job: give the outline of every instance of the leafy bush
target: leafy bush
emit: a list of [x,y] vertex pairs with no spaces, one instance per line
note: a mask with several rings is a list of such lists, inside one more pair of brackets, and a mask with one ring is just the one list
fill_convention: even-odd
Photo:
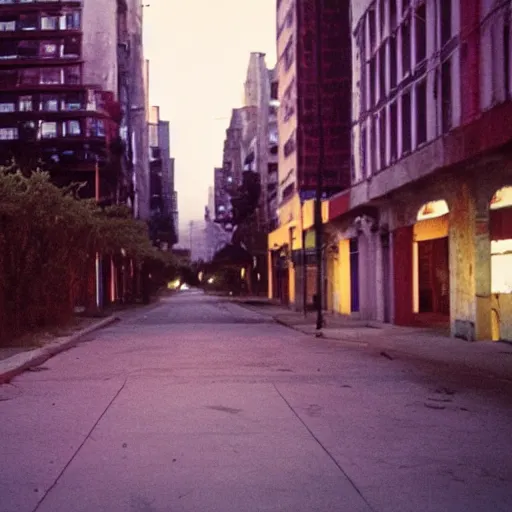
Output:
[[122,206],[113,206],[103,209],[99,207],[91,200],[79,200],[74,197],[73,188],[60,189],[51,184],[48,173],[36,172],[27,177],[21,173],[4,172],[0,170],[0,343],[11,336],[15,336],[32,329],[64,322],[72,316],[79,288],[86,288],[97,252],[109,257],[122,254],[133,261],[139,268],[143,265],[157,265],[160,269],[173,265],[172,255],[154,249],[149,239],[147,224],[134,220],[129,209]]

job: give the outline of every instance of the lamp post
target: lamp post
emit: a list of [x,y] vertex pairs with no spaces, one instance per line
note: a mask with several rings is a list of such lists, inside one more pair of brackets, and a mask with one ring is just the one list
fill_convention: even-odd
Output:
[[322,207],[323,171],[325,156],[323,119],[322,98],[323,90],[322,47],[322,26],[323,0],[316,0],[316,60],[317,82],[316,90],[317,100],[317,106],[318,140],[319,150],[316,188],[315,209],[314,213],[315,229],[315,241],[317,272],[317,287],[316,307],[317,311],[316,326],[317,331],[321,330],[323,326],[322,297],[322,237],[323,233],[322,218]]

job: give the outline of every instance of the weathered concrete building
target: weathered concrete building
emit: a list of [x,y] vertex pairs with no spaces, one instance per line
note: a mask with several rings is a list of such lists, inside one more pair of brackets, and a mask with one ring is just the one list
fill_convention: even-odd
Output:
[[[273,270],[269,283],[269,295],[299,308],[312,303],[315,292],[316,262],[313,249],[315,243],[311,220],[308,216],[312,211],[309,201],[314,197],[319,171],[320,144],[319,127],[323,129],[323,151],[325,158],[321,171],[323,196],[327,197],[350,187],[351,137],[351,115],[350,103],[352,72],[349,2],[328,2],[316,0],[279,0],[277,4],[277,47],[278,61],[276,71],[279,101],[278,130],[279,139],[278,166],[278,212],[279,226],[268,235],[269,268]],[[320,6],[322,30],[319,34],[315,23]],[[324,80],[320,83],[317,71],[317,55]],[[318,94],[322,97],[321,121],[318,113]]]
[[512,339],[512,188],[512,102],[511,47],[509,31],[510,2],[485,0],[361,0],[352,2],[353,64],[353,158],[351,188],[328,201],[329,263],[329,307],[341,313],[405,325],[447,323],[453,335],[467,339]]

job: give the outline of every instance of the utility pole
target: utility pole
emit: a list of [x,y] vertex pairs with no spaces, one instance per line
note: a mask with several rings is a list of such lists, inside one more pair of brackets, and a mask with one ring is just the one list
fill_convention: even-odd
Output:
[[318,137],[319,151],[318,162],[314,219],[315,223],[315,241],[317,272],[316,301],[317,316],[316,323],[316,330],[321,331],[323,324],[322,297],[323,296],[322,283],[323,278],[322,273],[322,242],[323,236],[322,213],[323,172],[325,157],[325,150],[322,101],[323,91],[322,47],[322,32],[323,0],[316,0],[316,60],[317,82],[316,90],[317,94],[317,109]]

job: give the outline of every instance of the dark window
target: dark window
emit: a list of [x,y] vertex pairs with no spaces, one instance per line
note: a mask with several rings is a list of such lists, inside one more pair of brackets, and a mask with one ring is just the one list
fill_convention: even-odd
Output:
[[39,83],[39,69],[35,68],[28,68],[20,71],[20,80],[21,84],[26,85],[35,85]]
[[389,40],[390,52],[390,88],[393,89],[397,86],[397,40],[395,36],[391,36]]
[[375,9],[371,8],[368,13],[369,27],[370,49],[371,53],[375,49],[376,43],[376,30]]
[[80,49],[81,47],[80,43],[80,39],[76,37],[67,38],[64,42],[63,51],[63,56],[66,57],[76,57],[76,58],[80,56]]
[[392,163],[397,160],[398,152],[398,126],[397,103],[395,102],[390,105],[390,162]]
[[293,42],[293,38],[290,38],[290,39],[287,44],[283,53],[284,62],[285,70],[289,70],[292,65],[294,61]]
[[385,25],[385,2],[388,0],[380,0],[379,5],[380,28],[381,36],[381,38],[384,33]]
[[379,51],[379,93],[381,101],[386,95],[386,45],[382,45]]
[[39,50],[39,45],[37,41],[20,41],[18,48],[18,55],[22,58],[37,58]]
[[361,173],[362,179],[366,179],[367,175],[367,162],[366,158],[367,152],[367,144],[366,127],[363,126],[361,129],[361,150],[360,154],[361,160]]
[[416,23],[416,63],[422,62],[426,57],[426,47],[427,43],[426,38],[426,7],[424,3],[416,9],[415,21]]
[[448,60],[442,64],[441,77],[442,105],[442,127],[444,133],[450,130],[452,126],[452,86],[451,65],[451,61]]
[[405,153],[411,151],[411,95],[409,90],[402,95],[402,152]]
[[402,60],[403,76],[406,76],[410,72],[411,68],[411,57],[410,24],[410,20],[408,17],[404,22],[401,29],[402,35]]
[[49,84],[54,85],[62,83],[62,74],[60,68],[42,68],[40,72],[40,82],[38,83],[45,84]]
[[452,35],[452,30],[451,26],[452,20],[452,0],[440,0],[441,18],[441,44],[444,45],[451,39]]
[[0,40],[0,58],[16,58],[18,55],[18,44],[15,40]]
[[14,70],[0,70],[0,86],[5,87],[14,87],[19,84],[18,83],[18,75],[16,71]]
[[373,175],[377,170],[377,162],[378,146],[377,142],[378,124],[378,119],[376,115],[371,119],[371,128],[370,149],[371,171]]
[[63,97],[62,104],[62,110],[67,111],[74,111],[82,109],[82,99],[80,93],[68,93]]
[[387,164],[386,159],[386,110],[382,109],[379,116],[379,143],[380,165],[380,169],[385,168]]
[[369,89],[369,98],[368,96],[369,104],[369,108],[372,108],[376,101],[376,55],[370,60],[370,66]]
[[59,100],[57,95],[41,95],[40,101],[39,110],[47,112],[53,112],[59,110]]
[[397,17],[397,0],[390,0],[390,27],[391,31],[395,30],[398,24]]
[[295,142],[295,134],[292,134],[284,146],[284,154],[285,158],[289,156],[293,153],[294,153],[296,149]]
[[64,68],[64,83],[70,85],[77,85],[81,83],[80,68],[79,66],[68,66]]
[[37,30],[39,27],[39,21],[37,13],[30,13],[28,14],[23,14],[20,16],[19,27],[22,30]]
[[416,109],[417,131],[417,143],[418,145],[426,142],[427,138],[427,91],[426,80],[424,80],[418,84],[416,88]]
[[278,100],[278,82],[276,81],[271,83],[271,99]]

